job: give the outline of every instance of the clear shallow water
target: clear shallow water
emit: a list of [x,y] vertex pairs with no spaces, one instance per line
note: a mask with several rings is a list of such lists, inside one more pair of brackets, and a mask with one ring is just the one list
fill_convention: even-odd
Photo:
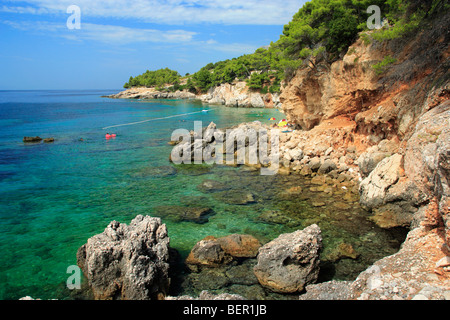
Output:
[[[147,102],[106,99],[99,96],[119,91],[0,91],[0,251],[0,299],[15,299],[27,295],[43,298],[55,298],[59,290],[64,288],[67,267],[76,263],[76,250],[91,236],[100,232],[113,220],[127,223],[138,214],[151,214],[154,207],[170,203],[177,204],[180,197],[189,197],[200,194],[195,188],[203,179],[190,173],[165,177],[152,172],[151,168],[170,165],[168,158],[172,147],[167,144],[174,129],[179,128],[193,129],[193,121],[202,121],[206,127],[212,120],[222,127],[237,124],[243,121],[267,120],[272,116],[279,117],[277,110],[234,109],[211,107],[211,112],[116,128],[117,139],[109,140],[104,139],[106,126],[199,111],[205,108],[201,104],[184,101]],[[177,223],[175,227],[168,221],[173,247],[178,245],[187,251],[187,245],[213,232],[213,228],[192,223]],[[55,137],[55,143],[23,144],[23,136]]]
[[[172,131],[178,128],[193,130],[193,121],[202,121],[205,127],[213,120],[219,128],[256,120],[269,123],[269,117],[284,117],[277,110],[239,109],[209,106],[210,112],[110,129],[118,138],[106,141],[102,127],[200,111],[206,107],[200,103],[189,101],[156,101],[150,102],[106,99],[99,96],[118,92],[113,91],[0,91],[0,251],[0,299],[15,299],[28,295],[43,299],[67,299],[70,293],[65,288],[67,266],[76,264],[76,251],[90,237],[101,232],[113,220],[128,223],[138,214],[153,215],[168,206],[208,207],[214,211],[207,223],[201,224],[163,217],[163,221],[167,224],[172,246],[185,256],[196,242],[209,235],[224,236],[233,233],[253,234],[263,241],[269,241],[284,232],[290,232],[316,222],[324,230],[324,242],[330,247],[341,240],[351,244],[363,255],[354,262],[358,271],[372,260],[394,253],[398,244],[391,235],[374,227],[356,203],[341,209],[333,207],[334,200],[330,197],[320,200],[327,202],[323,208],[312,208],[310,201],[319,195],[305,193],[304,197],[286,197],[282,191],[293,186],[302,185],[307,191],[308,181],[301,181],[296,177],[263,177],[242,168],[214,166],[173,167],[168,160],[172,147],[168,145]],[[235,205],[228,194],[218,192],[208,193],[196,187],[208,179],[224,182],[237,194],[251,191],[257,201],[246,205]],[[55,137],[55,143],[23,144],[23,136]],[[350,273],[347,260],[336,273],[345,279]],[[261,219],[274,210],[287,219]]]

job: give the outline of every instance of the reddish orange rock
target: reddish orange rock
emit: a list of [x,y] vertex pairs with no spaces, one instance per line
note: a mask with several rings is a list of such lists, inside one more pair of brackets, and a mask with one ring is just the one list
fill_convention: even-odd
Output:
[[257,256],[258,250],[261,246],[261,244],[258,239],[250,235],[233,234],[228,236],[217,239],[217,241],[221,246],[225,252],[234,257],[241,258],[252,258]]

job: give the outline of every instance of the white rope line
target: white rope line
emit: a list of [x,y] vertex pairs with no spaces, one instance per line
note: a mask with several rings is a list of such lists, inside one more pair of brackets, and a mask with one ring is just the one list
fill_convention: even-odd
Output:
[[210,110],[203,110],[201,111],[195,112],[182,114],[169,116],[165,117],[157,118],[150,119],[137,122],[122,124],[110,126],[102,128],[102,130],[118,127],[139,124],[152,121],[160,120],[177,117],[195,114],[203,112],[207,112]]

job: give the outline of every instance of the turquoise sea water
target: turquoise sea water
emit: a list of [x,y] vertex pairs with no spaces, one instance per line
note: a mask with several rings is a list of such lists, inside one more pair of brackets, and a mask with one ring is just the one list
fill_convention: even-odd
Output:
[[[200,194],[195,187],[205,178],[193,173],[177,174],[166,176],[164,166],[170,166],[168,159],[172,148],[167,144],[173,130],[178,128],[193,129],[193,121],[202,121],[206,127],[212,120],[222,127],[255,120],[267,121],[271,117],[281,116],[276,110],[233,109],[214,107],[208,112],[113,129],[117,136],[115,140],[106,140],[102,128],[107,126],[200,111],[206,107],[199,103],[183,101],[162,101],[148,102],[105,99],[100,96],[120,91],[0,91],[0,252],[0,299],[15,299],[27,295],[43,298],[57,298],[57,288],[64,288],[67,267],[76,263],[76,250],[91,236],[100,232],[113,220],[127,223],[138,214],[151,214],[154,207],[179,203],[181,198],[191,198]],[[185,244],[194,242],[215,231],[208,224],[200,225],[188,222],[178,223],[178,227],[172,227],[169,220],[173,247],[179,245],[182,250],[188,250]],[[38,136],[43,138],[54,137],[56,141],[50,144],[23,144],[23,136]]]
[[[234,233],[252,234],[264,241],[272,240],[281,233],[305,227],[314,222],[324,228],[324,241],[330,245],[341,239],[353,245],[361,255],[355,262],[359,271],[374,259],[393,253],[399,247],[396,238],[378,229],[367,219],[367,215],[355,203],[342,209],[333,208],[334,199],[320,199],[328,204],[317,210],[306,203],[308,197],[290,199],[276,193],[281,185],[287,188],[304,183],[293,177],[261,177],[256,173],[233,167],[213,166],[172,166],[168,159],[172,147],[168,144],[173,130],[180,128],[193,130],[195,121],[202,121],[205,127],[213,120],[219,128],[256,120],[270,124],[269,117],[283,118],[283,114],[271,109],[239,109],[205,105],[191,101],[140,101],[114,100],[100,97],[119,90],[89,91],[0,91],[0,252],[0,299],[17,299],[26,295],[43,299],[67,299],[71,295],[65,287],[68,266],[76,264],[76,251],[91,236],[102,232],[111,220],[128,223],[138,214],[155,216],[174,206],[211,208],[214,212],[204,224],[164,217],[162,221],[167,224],[172,246],[185,256],[196,242],[209,235],[222,236]],[[232,188],[232,194],[250,192],[255,196],[256,202],[245,205],[232,203],[229,194],[204,192],[197,187],[207,179],[222,182]],[[115,139],[106,140],[103,127],[201,111],[207,107],[210,112],[178,117],[109,129],[118,135]],[[268,210],[275,210],[288,218],[270,224],[260,216]],[[26,144],[22,142],[23,136],[38,136],[42,138],[55,137],[55,143]],[[346,261],[339,270],[348,270]]]

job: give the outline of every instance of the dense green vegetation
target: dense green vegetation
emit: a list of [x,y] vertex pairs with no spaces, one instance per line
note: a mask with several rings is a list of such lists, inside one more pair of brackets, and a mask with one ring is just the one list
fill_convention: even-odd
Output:
[[447,12],[450,8],[450,4],[445,0],[408,0],[387,0],[388,9],[385,15],[389,22],[390,26],[376,31],[366,36],[365,42],[391,40],[408,35],[415,31],[425,24],[423,23],[433,18],[441,13]]
[[[187,85],[179,86],[179,76],[175,71],[166,83],[172,85],[169,90],[188,89],[193,92],[204,92],[211,88],[223,83],[231,83],[237,79],[246,81],[250,89],[265,92],[279,92],[281,81],[285,80],[289,81],[297,69],[303,67],[319,71],[328,68],[331,63],[344,55],[352,43],[361,35],[365,43],[373,41],[384,41],[404,36],[420,27],[423,21],[450,8],[446,0],[312,0],[304,5],[294,16],[291,22],[284,26],[283,33],[278,41],[272,43],[266,48],[260,48],[252,54],[245,55],[232,59],[208,64],[189,77]],[[371,13],[367,13],[367,8],[372,5],[376,5],[380,7],[386,26],[379,30],[375,30],[368,33],[360,33],[367,30],[367,21]],[[156,77],[160,80],[155,85],[151,71],[130,80],[125,86],[145,85],[150,86],[161,86],[164,77]],[[393,61],[392,60],[382,62],[374,68],[380,72]]]
[[167,84],[175,85],[179,83],[180,77],[181,77],[177,71],[171,70],[169,68],[161,69],[154,71],[150,71],[148,70],[144,73],[138,76],[134,77],[130,77],[129,81],[123,87],[127,88],[139,86],[144,87],[144,86],[149,87],[163,87]]
[[391,57],[392,56],[386,56],[382,61],[372,66],[378,76],[385,72],[389,65],[390,65],[396,62],[397,61],[396,59]]
[[201,91],[206,91],[210,88],[218,85],[222,83],[231,83],[236,79],[243,80],[247,80],[250,88],[255,90],[265,87],[270,87],[274,90],[279,90],[279,81],[282,77],[283,68],[280,65],[280,56],[272,50],[268,49],[260,48],[255,53],[228,60],[208,64],[193,75],[192,79],[195,86]]

